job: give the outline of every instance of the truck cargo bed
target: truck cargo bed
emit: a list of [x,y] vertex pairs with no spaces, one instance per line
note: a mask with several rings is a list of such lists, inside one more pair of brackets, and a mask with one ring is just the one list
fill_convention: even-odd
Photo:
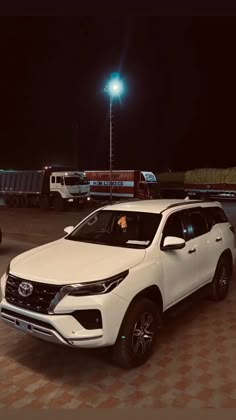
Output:
[[0,171],[0,190],[1,194],[12,193],[16,194],[19,193],[36,193],[40,194],[43,192],[45,193],[49,191],[49,185],[45,181],[46,173],[43,171]]

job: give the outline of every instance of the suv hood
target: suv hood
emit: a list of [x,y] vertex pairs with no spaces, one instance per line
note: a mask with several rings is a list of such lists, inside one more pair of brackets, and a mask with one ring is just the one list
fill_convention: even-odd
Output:
[[10,273],[23,279],[42,282],[42,283],[67,284],[79,283],[104,279],[131,268],[139,264],[145,256],[146,251],[143,249],[131,249],[79,242],[68,240],[63,238],[52,243],[35,248],[20,255],[13,259],[11,263]]

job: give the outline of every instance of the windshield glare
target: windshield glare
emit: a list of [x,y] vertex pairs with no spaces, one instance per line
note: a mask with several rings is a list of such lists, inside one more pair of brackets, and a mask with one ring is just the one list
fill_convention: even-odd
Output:
[[139,212],[104,210],[100,210],[93,214],[86,220],[73,232],[65,239],[71,240],[106,245],[131,248],[147,248],[151,243],[159,226],[162,215],[158,214]]

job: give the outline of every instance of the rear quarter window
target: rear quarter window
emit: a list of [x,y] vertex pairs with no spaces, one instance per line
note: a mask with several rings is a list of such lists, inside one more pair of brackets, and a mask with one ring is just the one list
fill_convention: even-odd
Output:
[[226,223],[228,222],[228,219],[225,213],[222,208],[218,207],[207,207],[209,208],[204,208],[203,210],[207,219],[207,220],[209,227],[210,228],[217,224]]

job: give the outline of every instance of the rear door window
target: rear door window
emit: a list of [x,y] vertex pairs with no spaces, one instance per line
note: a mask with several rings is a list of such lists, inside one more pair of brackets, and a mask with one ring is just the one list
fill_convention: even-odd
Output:
[[190,209],[188,213],[189,221],[187,229],[188,230],[188,234],[191,239],[202,236],[202,235],[206,234],[209,230],[209,229],[206,218],[205,218],[204,214],[201,209]]

